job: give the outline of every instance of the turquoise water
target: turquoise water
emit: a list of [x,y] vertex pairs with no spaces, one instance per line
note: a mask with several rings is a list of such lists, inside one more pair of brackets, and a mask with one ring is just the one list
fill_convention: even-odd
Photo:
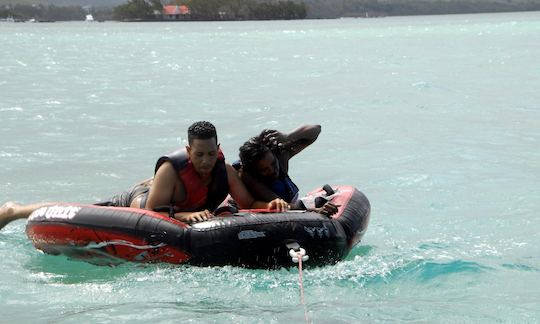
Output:
[[[13,200],[20,202],[59,201],[92,203],[130,187],[135,182],[151,176],[156,157],[185,143],[185,129],[195,120],[210,120],[216,125],[227,160],[233,161],[242,142],[267,127],[288,131],[303,123],[319,123],[324,130],[316,143],[291,161],[291,175],[304,193],[325,183],[355,185],[368,196],[372,205],[372,220],[363,241],[340,264],[303,271],[305,300],[310,322],[319,323],[361,323],[395,322],[434,323],[476,322],[539,323],[540,225],[540,12],[525,13],[274,22],[0,24],[0,201]],[[16,221],[0,231],[0,322],[199,322],[264,323],[305,322],[296,270],[262,271],[230,267],[218,268],[127,264],[111,269],[38,253],[24,235],[24,221]]]

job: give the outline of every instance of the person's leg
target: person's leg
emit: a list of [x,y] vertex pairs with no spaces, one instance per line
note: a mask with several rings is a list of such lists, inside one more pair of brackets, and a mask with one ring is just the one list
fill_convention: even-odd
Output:
[[0,229],[1,229],[14,220],[27,218],[33,211],[44,206],[52,205],[55,203],[40,203],[25,205],[20,205],[10,201],[6,203],[0,207]]

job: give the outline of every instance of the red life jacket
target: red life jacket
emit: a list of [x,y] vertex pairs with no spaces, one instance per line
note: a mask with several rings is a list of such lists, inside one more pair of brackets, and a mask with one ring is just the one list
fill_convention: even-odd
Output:
[[218,156],[216,164],[212,172],[212,180],[208,185],[204,185],[192,164],[185,148],[182,148],[158,159],[155,169],[155,173],[163,163],[168,161],[172,164],[184,186],[186,195],[186,199],[182,202],[172,204],[176,212],[185,211],[198,211],[207,209],[211,212],[216,209],[219,205],[226,197],[229,191],[227,174],[223,152],[218,149]]

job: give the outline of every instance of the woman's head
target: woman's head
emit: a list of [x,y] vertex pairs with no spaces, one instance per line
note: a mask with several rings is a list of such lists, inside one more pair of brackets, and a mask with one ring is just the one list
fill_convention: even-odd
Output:
[[278,179],[279,173],[279,162],[271,150],[265,145],[263,143],[260,136],[252,138],[244,143],[240,148],[239,153],[242,164],[243,170],[252,176],[259,178],[270,180]]

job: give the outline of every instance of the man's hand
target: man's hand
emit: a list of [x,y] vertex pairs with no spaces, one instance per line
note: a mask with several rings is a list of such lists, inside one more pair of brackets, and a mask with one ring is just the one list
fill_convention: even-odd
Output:
[[190,213],[184,214],[179,217],[174,216],[181,221],[189,223],[195,223],[205,221],[209,219],[214,217],[214,215],[208,210],[203,210],[205,211],[201,211]]
[[282,199],[280,198],[276,198],[268,203],[268,207],[266,207],[270,210],[276,210],[279,212],[283,212],[289,210],[290,207],[288,203]]

